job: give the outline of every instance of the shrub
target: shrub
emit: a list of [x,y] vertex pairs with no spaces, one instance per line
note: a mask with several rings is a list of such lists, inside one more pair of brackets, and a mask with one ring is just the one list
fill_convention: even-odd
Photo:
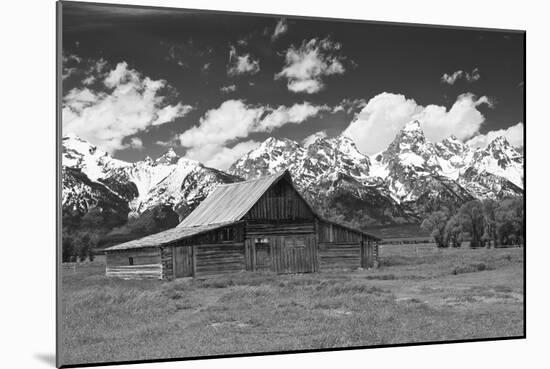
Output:
[[474,263],[463,266],[459,266],[455,267],[452,271],[452,274],[455,275],[467,273],[472,273],[482,271],[489,270],[493,269],[483,262],[479,262],[481,263]]

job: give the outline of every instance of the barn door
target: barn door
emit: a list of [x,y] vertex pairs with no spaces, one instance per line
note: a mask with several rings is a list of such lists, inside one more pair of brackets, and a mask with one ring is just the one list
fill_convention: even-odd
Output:
[[184,247],[174,247],[174,272],[176,278],[187,277],[193,276],[193,247],[189,246]]
[[274,243],[273,248],[274,252],[273,259],[273,269],[278,273],[298,273],[313,272],[315,267],[315,258],[313,245],[314,243],[313,235],[289,235],[287,236],[282,236],[274,237]]

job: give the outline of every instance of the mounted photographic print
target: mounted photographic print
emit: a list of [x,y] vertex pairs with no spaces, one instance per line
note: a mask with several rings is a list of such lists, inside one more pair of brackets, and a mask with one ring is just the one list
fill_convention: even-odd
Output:
[[525,31],[436,26],[72,2],[59,2],[58,7],[58,275],[57,366],[71,366],[318,351],[525,337],[525,91]]

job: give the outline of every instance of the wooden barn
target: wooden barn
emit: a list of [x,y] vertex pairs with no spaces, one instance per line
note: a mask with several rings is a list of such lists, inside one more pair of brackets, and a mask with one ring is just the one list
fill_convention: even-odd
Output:
[[201,276],[241,271],[270,271],[278,273],[299,273],[314,272],[330,268],[369,268],[377,266],[379,239],[362,231],[323,219],[316,213],[295,188],[290,173],[286,171],[257,179],[218,186],[196,209],[175,228],[106,249],[106,276],[126,278],[144,278],[167,279]]

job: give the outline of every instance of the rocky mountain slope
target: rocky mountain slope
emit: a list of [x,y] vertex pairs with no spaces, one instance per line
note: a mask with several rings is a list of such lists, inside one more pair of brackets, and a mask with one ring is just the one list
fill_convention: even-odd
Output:
[[[320,138],[306,148],[291,140],[278,140],[270,138],[235,162],[229,169],[229,173],[248,179],[286,169],[290,170],[300,190],[305,193],[321,212],[351,221],[359,217],[368,223],[413,221],[424,214],[444,206],[457,207],[471,199],[499,199],[521,195],[523,191],[523,156],[502,137],[496,139],[483,149],[472,149],[454,137],[450,137],[435,145],[426,139],[418,121],[412,121],[403,128],[386,150],[370,157],[359,152],[351,139],[342,136],[334,138]],[[340,209],[334,214],[334,209]]]
[[62,163],[63,167],[63,209],[85,211],[90,208],[97,206],[104,208],[106,203],[123,203],[125,207],[116,206],[126,217],[131,216],[136,217],[148,210],[163,205],[170,205],[183,219],[217,184],[236,182],[239,178],[203,165],[196,161],[178,157],[172,149],[154,161],[150,158],[134,163],[130,163],[112,158],[108,153],[104,152],[84,140],[74,136],[68,136],[63,139]]
[[146,211],[162,206],[172,208],[182,219],[219,184],[254,178],[289,169],[298,188],[320,213],[327,217],[357,225],[365,225],[416,222],[426,213],[442,207],[456,207],[472,199],[499,199],[523,195],[523,156],[502,137],[497,138],[485,148],[473,149],[452,136],[436,144],[427,140],[418,122],[412,121],[403,128],[386,150],[370,157],[361,153],[349,137],[319,138],[308,146],[303,146],[293,140],[269,138],[235,162],[226,173],[203,165],[199,162],[179,157],[172,149],[155,160],[149,158],[133,163],[118,160],[82,139],[70,135],[63,139],[63,210],[83,214],[95,206],[121,217],[138,217]]

